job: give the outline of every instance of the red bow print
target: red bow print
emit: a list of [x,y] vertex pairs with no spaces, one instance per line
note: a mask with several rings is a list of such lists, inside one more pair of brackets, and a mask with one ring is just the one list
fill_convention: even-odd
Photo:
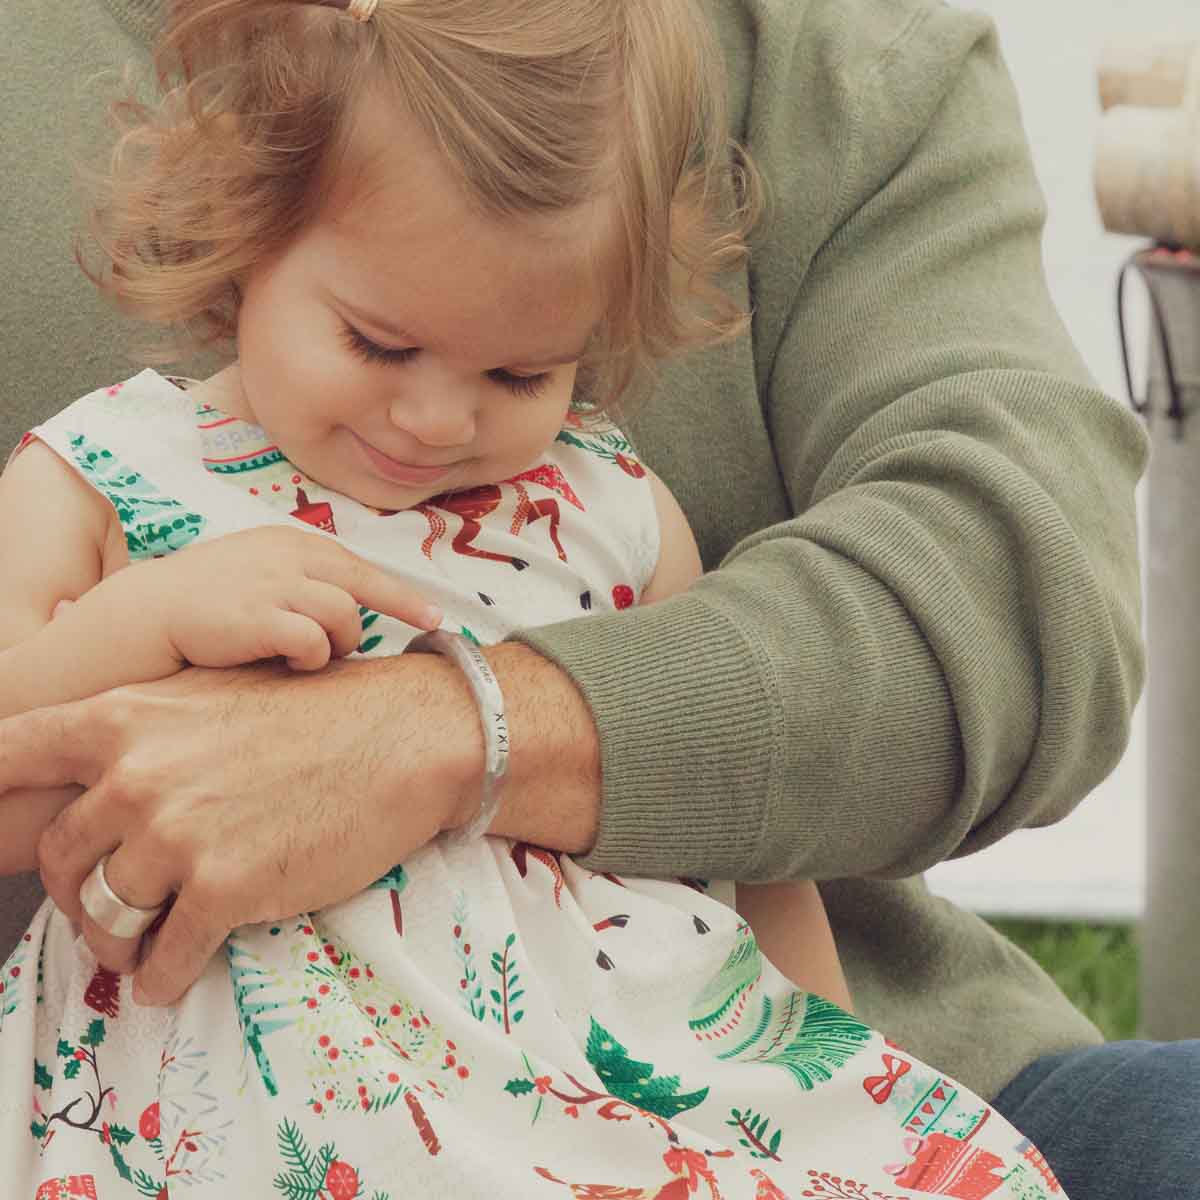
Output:
[[911,1070],[911,1063],[886,1053],[881,1056],[886,1075],[869,1076],[863,1080],[863,1088],[876,1104],[883,1104],[889,1099],[896,1083]]

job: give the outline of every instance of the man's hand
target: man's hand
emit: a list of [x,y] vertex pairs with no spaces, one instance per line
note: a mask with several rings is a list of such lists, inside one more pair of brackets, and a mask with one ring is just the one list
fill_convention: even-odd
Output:
[[[233,927],[284,919],[350,898],[445,830],[466,824],[478,811],[483,771],[483,741],[478,709],[462,672],[438,655],[404,655],[367,662],[335,663],[317,675],[298,676],[271,663],[222,671],[191,669],[154,683],[123,688],[75,703],[28,712],[0,723],[0,808],[8,790],[82,785],[88,790],[54,819],[39,841],[39,861],[46,888],[66,915],[77,922],[100,961],[115,971],[137,970],[135,994],[148,1003],[171,1004],[190,987]],[[501,806],[491,832],[570,853],[586,851],[598,836],[600,780],[599,744],[587,705],[567,675],[525,646],[505,643],[486,651],[506,698],[512,751]],[[173,907],[139,959],[139,942],[111,938],[80,914],[78,889],[101,856],[112,852],[105,874],[115,893],[131,905],[150,909],[175,895]]]
[[124,688],[70,705],[30,712],[0,724],[0,790],[82,783],[88,790],[49,825],[39,842],[39,863],[46,888],[64,914],[79,924],[98,958],[111,969],[129,972],[138,961],[139,943],[109,937],[81,913],[77,893],[99,858],[112,852],[106,873],[112,890],[129,904],[149,908],[176,897],[136,971],[136,994],[147,1003],[172,1003],[194,982],[231,929],[242,924],[282,919],[353,896],[448,827],[460,824],[474,813],[482,771],[482,735],[466,683],[451,663],[416,654],[372,663],[336,664],[320,675],[297,677],[276,664],[219,671],[191,669],[154,684]]

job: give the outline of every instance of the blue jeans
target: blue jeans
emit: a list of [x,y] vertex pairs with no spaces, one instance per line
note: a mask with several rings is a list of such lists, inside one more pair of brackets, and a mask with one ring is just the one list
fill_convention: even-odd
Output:
[[993,1102],[995,1107],[1039,1147],[1072,1200],[1193,1200],[1200,1195],[1200,1039],[1174,1042],[1124,1041],[1042,1057],[1020,1073]]

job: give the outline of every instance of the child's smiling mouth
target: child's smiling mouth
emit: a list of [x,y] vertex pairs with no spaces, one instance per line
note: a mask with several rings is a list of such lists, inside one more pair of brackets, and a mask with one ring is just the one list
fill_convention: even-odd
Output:
[[419,486],[435,483],[451,474],[461,464],[459,460],[446,464],[429,465],[408,463],[390,456],[362,438],[351,430],[351,434],[374,473],[394,483]]

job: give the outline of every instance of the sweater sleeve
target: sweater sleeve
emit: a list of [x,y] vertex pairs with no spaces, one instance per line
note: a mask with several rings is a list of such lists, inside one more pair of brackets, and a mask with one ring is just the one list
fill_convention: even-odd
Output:
[[[767,425],[795,516],[743,540],[688,593],[655,608],[521,634],[573,676],[590,703],[601,735],[604,791],[599,840],[587,862],[596,869],[743,878],[903,875],[991,843],[1014,829],[1059,820],[1112,769],[1124,748],[1143,673],[1133,488],[1144,464],[1144,440],[1134,419],[1091,384],[1047,296],[1039,251],[1044,213],[1010,83],[987,20],[940,7],[916,5],[913,17],[861,72],[841,118],[841,145],[825,235],[801,272],[752,276],[761,310],[756,351]],[[778,196],[773,239],[789,237],[787,207]]]

